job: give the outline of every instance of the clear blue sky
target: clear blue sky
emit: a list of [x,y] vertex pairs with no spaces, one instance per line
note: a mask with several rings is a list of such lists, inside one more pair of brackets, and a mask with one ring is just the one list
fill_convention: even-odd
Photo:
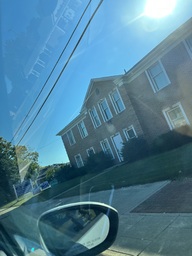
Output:
[[[55,135],[79,113],[87,89],[91,78],[110,76],[116,75],[124,73],[124,69],[128,70],[143,57],[161,41],[179,26],[192,16],[192,0],[177,0],[174,11],[170,15],[158,19],[142,16],[145,7],[146,1],[142,0],[105,0],[99,10],[76,51],[71,61],[59,80],[57,85],[43,109],[33,125],[21,143],[26,145],[39,153],[39,162],[42,166],[55,163],[67,162],[68,160],[61,138]],[[4,25],[2,29],[4,43],[8,39],[16,37],[21,31],[25,31],[27,24],[29,24],[32,16],[37,17],[36,5],[38,1],[20,1],[20,5],[8,0],[4,5],[4,11],[11,10],[13,17],[18,13],[18,19],[10,19],[10,16],[3,16]],[[44,75],[34,87],[27,89],[28,93],[26,102],[21,102],[21,106],[16,112],[15,118],[12,120],[11,125],[14,131],[18,126],[30,106],[51,69],[57,54]],[[60,62],[58,66],[34,110],[34,114],[42,102],[58,75],[70,52],[81,33],[90,13],[94,10],[95,6],[92,4],[87,16],[74,38],[71,45],[65,55]],[[15,139],[16,144],[20,138],[29,124],[31,119],[29,118],[26,124]],[[7,126],[3,124],[4,131],[0,135],[8,139],[12,137],[8,132]],[[6,78],[6,86],[11,90],[13,82]],[[63,46],[58,49],[59,53]],[[94,0],[94,5],[98,2]],[[10,1],[14,6],[11,7]],[[19,89],[17,95],[19,98]]]

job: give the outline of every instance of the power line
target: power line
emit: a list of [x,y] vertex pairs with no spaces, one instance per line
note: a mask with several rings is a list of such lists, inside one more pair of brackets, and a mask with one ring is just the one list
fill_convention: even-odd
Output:
[[23,139],[31,127],[41,111],[45,104],[48,99],[56,86],[60,78],[70,61],[74,53],[81,41],[91,22],[101,5],[104,0],[100,0],[100,1],[95,10],[91,16],[81,35],[72,51],[69,57],[61,71],[53,86],[52,87],[47,96],[43,102],[41,106],[33,119],[31,123],[28,127],[27,129],[17,144],[17,147],[19,144]]
[[80,18],[71,35],[66,44],[59,57],[51,71],[44,84],[37,96],[30,108],[26,115],[25,116],[22,122],[15,133],[14,134],[12,140],[11,138],[11,142],[12,142],[18,133],[28,117],[34,107],[36,103],[43,91],[49,80],[62,57],[72,38],[78,27],[86,12],[88,8],[92,1],[93,0],[90,0],[83,12]]

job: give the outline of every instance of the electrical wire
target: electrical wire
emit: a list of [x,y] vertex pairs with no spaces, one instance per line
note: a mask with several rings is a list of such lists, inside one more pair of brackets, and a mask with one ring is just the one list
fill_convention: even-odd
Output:
[[35,116],[25,132],[19,141],[16,146],[18,146],[26,135],[29,130],[35,121],[45,104],[48,99],[53,91],[57,84],[57,83],[62,75],[73,55],[81,41],[91,22],[95,15],[99,9],[101,5],[104,0],[100,0],[100,1],[90,18],[81,35],[72,51],[64,66],[61,71],[53,86],[52,87],[47,96],[43,102]]
[[29,115],[34,107],[36,103],[46,86],[49,80],[57,66],[70,42],[77,29],[83,18],[88,8],[92,1],[93,0],[90,0],[87,5],[82,14],[79,20],[67,42],[59,57],[51,71],[44,84],[37,96],[30,108],[17,130],[14,134],[12,139],[11,140],[12,143],[14,139],[21,129],[21,128],[27,119]]

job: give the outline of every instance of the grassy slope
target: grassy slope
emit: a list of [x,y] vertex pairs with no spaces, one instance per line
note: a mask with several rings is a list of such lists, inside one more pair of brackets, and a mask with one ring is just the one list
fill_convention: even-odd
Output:
[[91,190],[92,192],[105,190],[110,189],[112,185],[116,188],[124,187],[133,185],[153,182],[162,180],[178,178],[180,176],[185,176],[191,174],[192,164],[192,144],[189,144],[174,150],[161,154],[149,157],[139,161],[133,163],[121,165],[111,169],[104,172],[100,175],[97,173],[88,174],[83,177],[78,177],[74,179],[58,185],[51,188],[52,189],[47,190],[30,200],[30,203],[34,202],[47,200],[57,195],[58,195],[58,198],[68,197],[85,193],[87,193]]

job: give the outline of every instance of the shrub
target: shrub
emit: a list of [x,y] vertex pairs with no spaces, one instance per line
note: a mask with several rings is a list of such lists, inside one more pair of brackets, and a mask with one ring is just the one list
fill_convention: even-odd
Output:
[[55,171],[54,167],[49,167],[47,171],[46,172],[46,180],[50,182],[54,179],[55,175]]
[[67,181],[68,180],[81,176],[85,175],[87,173],[85,168],[83,167],[80,168],[70,167],[66,172],[65,176]]
[[79,169],[69,166],[71,165],[66,165],[60,168],[55,171],[54,178],[57,179],[58,182],[61,183],[68,180],[75,178],[79,176],[82,176],[86,174],[86,172],[84,168],[77,168]]
[[98,152],[100,153],[93,154],[87,158],[86,165],[85,163],[85,168],[87,172],[94,172],[101,171],[110,167],[114,165],[114,161],[111,156],[108,155],[103,152]]
[[153,141],[152,146],[152,152],[155,153],[160,153],[174,149],[184,145],[188,143],[192,142],[192,132],[190,127],[188,126],[183,126],[174,130],[173,130],[161,135]]
[[131,162],[135,161],[147,156],[149,153],[149,148],[148,144],[145,139],[141,138],[134,138],[124,143],[123,142],[122,154],[124,161]]

